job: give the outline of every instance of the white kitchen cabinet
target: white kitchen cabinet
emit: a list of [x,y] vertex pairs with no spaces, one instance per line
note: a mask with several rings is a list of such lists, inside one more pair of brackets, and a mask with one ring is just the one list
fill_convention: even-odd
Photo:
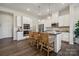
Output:
[[69,26],[70,24],[70,20],[69,15],[64,15],[59,17],[58,18],[59,26]]
[[61,34],[57,34],[54,41],[54,50],[57,54],[60,50],[61,48],[61,36],[62,38]]
[[62,42],[63,41],[69,42],[69,32],[62,32],[61,34],[62,38]]
[[16,16],[16,18],[17,22],[16,20],[17,26],[22,26],[22,17],[20,16]]
[[16,29],[17,35],[17,40],[22,40],[23,38],[23,32],[21,26],[22,28],[22,16],[16,16],[16,22],[17,26],[16,24],[17,28],[17,31]]
[[23,40],[23,32],[17,32],[17,38],[18,42],[19,40]]
[[[52,35],[53,36],[49,36],[49,39],[52,39],[52,43],[54,40],[54,52],[58,53],[61,49],[61,41],[62,35],[61,37],[61,32],[52,31],[48,31],[46,32]],[[51,42],[51,41],[50,40],[50,42]]]

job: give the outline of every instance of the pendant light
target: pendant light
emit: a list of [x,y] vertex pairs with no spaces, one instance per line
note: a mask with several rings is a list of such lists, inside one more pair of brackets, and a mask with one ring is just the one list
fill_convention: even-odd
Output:
[[[40,6],[38,6],[39,13],[38,14],[39,18],[42,18],[41,17]],[[40,23],[40,19],[38,20]]]
[[51,19],[52,15],[52,12],[50,3],[49,2],[49,6],[48,13],[49,11],[48,16],[48,17],[46,18]]

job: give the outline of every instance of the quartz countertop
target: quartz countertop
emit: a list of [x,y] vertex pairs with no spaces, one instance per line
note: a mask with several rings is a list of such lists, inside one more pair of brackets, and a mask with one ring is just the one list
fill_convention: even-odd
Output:
[[45,31],[48,33],[52,35],[56,35],[61,34],[61,32],[51,31]]

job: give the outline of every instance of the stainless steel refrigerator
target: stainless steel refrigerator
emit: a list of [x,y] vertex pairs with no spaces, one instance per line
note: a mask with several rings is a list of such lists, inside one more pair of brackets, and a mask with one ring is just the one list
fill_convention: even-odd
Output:
[[39,32],[44,32],[44,24],[39,24],[38,26]]

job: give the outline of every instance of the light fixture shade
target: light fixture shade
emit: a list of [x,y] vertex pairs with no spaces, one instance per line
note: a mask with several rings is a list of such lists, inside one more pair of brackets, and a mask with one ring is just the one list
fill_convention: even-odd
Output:
[[38,15],[42,15],[42,13],[38,13]]
[[39,18],[38,22],[42,21],[40,20]]
[[47,19],[51,19],[51,16],[48,16]]
[[45,11],[49,12],[51,10],[49,8]]
[[49,3],[49,8],[47,9],[48,15],[47,19],[51,19],[52,15],[52,10],[50,6],[50,5]]
[[28,11],[30,11],[30,8],[25,9]]

